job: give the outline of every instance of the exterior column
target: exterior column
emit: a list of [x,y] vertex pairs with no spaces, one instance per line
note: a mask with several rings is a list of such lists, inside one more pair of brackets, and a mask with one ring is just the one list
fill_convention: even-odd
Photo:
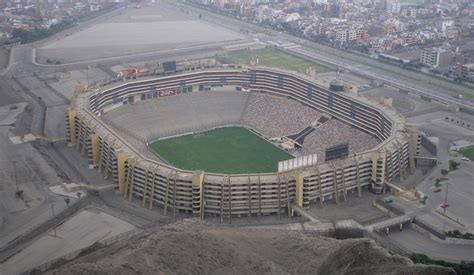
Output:
[[90,136],[91,141],[92,155],[92,160],[91,167],[89,168],[94,168],[98,167],[100,159],[100,148],[99,139],[98,135],[94,134]]
[[415,163],[415,159],[416,149],[417,145],[418,133],[413,132],[409,134],[411,135],[410,136],[408,149],[409,159],[409,166],[410,172],[411,174],[415,173],[415,168],[416,170]]
[[193,216],[200,216],[201,220],[203,218],[202,205],[202,195],[203,197],[202,191],[204,176],[205,175],[203,171],[195,171],[192,177],[192,206]]
[[339,202],[339,195],[337,183],[337,179],[336,168],[332,168],[334,169],[333,172],[333,181],[334,185],[335,201],[337,205]]
[[150,193],[149,202],[149,208],[150,210],[153,209],[154,199],[154,194],[156,182],[156,173],[158,172],[154,171],[153,174],[152,185],[152,189]]
[[124,194],[126,181],[125,164],[125,163],[127,159],[127,154],[121,150],[117,151],[116,150],[117,168],[118,176],[118,180],[119,190],[120,194]]
[[360,178],[360,174],[359,170],[360,170],[358,161],[356,161],[356,174],[357,190],[357,194],[359,198],[361,197],[361,193]]
[[320,206],[321,208],[324,207],[324,203],[323,199],[324,199],[322,188],[321,178],[320,176],[320,172],[321,171],[317,170],[317,175],[319,188],[320,202]]
[[343,187],[343,195],[344,201],[347,201],[347,189],[346,185],[344,172],[344,168],[341,168],[340,170],[342,174],[341,175]]
[[249,209],[248,215],[249,221],[251,220],[252,208],[252,198],[251,185],[250,174],[248,177],[248,211]]
[[[302,174],[297,174],[295,180],[295,201],[296,205],[302,208],[303,208],[303,184],[304,178]],[[292,216],[294,216],[294,212],[292,208]]]
[[148,169],[145,169],[145,177],[143,193],[142,202],[142,207],[144,208],[146,204],[146,197],[148,190]]
[[75,119],[77,115],[77,114],[76,110],[72,109],[69,109],[68,112],[69,133],[70,141],[70,145],[73,146],[77,146],[78,142],[78,140],[76,134],[76,130]]
[[164,210],[163,215],[166,216],[167,214],[168,202],[170,186],[170,178],[173,171],[170,171],[167,177],[167,183],[165,197],[164,202],[164,206],[163,204]]
[[278,175],[278,214],[280,220],[281,218],[281,178],[279,173]]

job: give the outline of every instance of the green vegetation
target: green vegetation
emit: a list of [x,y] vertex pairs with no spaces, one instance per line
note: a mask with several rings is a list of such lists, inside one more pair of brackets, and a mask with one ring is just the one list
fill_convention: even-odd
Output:
[[74,22],[65,20],[48,28],[37,28],[30,31],[25,30],[21,29],[14,29],[12,33],[12,35],[14,39],[18,39],[22,44],[24,43],[28,43],[32,42],[51,36],[51,35],[68,28],[73,24],[73,23]]
[[453,171],[459,169],[460,164],[461,163],[453,160],[449,160],[449,171]]
[[263,49],[252,51],[247,50],[232,52],[223,57],[230,60],[228,61],[238,64],[242,64],[246,65],[250,64],[250,60],[253,58],[258,58],[259,65],[278,68],[286,70],[293,71],[300,73],[306,73],[306,68],[311,67],[315,69],[317,73],[321,73],[326,72],[331,70],[330,68],[324,65],[306,60],[302,58],[295,56],[274,48],[266,48]]
[[472,160],[474,160],[474,146],[469,146],[471,147],[463,148],[461,151],[464,157],[466,157]]
[[36,28],[29,31],[21,29],[13,29],[12,34],[13,38],[16,39],[23,44],[32,42],[46,38],[56,33],[64,30],[73,26],[75,22],[83,22],[91,19],[111,11],[114,9],[115,5],[110,5],[103,8],[98,11],[94,12],[72,19],[64,20],[57,24],[53,25],[49,28]]
[[474,240],[474,234],[468,232],[464,233],[462,233],[458,230],[452,230],[454,231],[450,231],[446,232],[446,236],[449,237],[463,239]]
[[469,275],[474,273],[474,262],[464,262],[464,261],[459,264],[455,263],[452,263],[440,260],[435,260],[428,257],[428,255],[415,253],[410,256],[410,259],[416,264],[424,264],[428,265],[431,264],[453,268],[458,275]]
[[436,178],[434,183],[435,187],[440,187],[442,185],[441,182],[446,181],[449,179],[445,177],[442,178]]
[[230,174],[249,173],[257,173],[276,172],[278,161],[294,158],[291,155],[275,146],[246,129],[238,127],[232,127],[230,128],[222,128],[198,134],[182,136],[175,138],[160,140],[150,144],[150,148],[166,160],[171,164],[179,168],[189,170],[203,170],[209,172]]

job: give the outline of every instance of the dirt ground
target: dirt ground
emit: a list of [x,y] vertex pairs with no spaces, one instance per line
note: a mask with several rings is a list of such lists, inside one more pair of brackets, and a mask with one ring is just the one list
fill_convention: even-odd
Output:
[[47,274],[208,274],[456,274],[449,269],[431,266],[415,265],[408,259],[398,256],[392,256],[373,242],[366,239],[357,239],[339,240],[309,235],[299,231],[275,231],[256,229],[242,229],[202,225],[192,221],[187,221],[163,227],[154,233],[143,235],[127,241],[122,241],[86,254],[54,270],[47,272]]

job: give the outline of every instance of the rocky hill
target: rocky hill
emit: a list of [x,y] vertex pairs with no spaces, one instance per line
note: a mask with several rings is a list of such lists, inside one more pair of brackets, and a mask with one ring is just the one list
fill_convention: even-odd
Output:
[[153,233],[149,233],[130,240],[119,242],[107,247],[100,248],[48,272],[48,274],[215,274],[409,274],[456,274],[450,269],[436,266],[416,265],[408,259],[400,256],[393,256],[370,240],[360,239],[337,240],[332,238],[318,237],[300,232],[251,229],[227,228],[203,225],[190,222],[183,222],[166,226]]

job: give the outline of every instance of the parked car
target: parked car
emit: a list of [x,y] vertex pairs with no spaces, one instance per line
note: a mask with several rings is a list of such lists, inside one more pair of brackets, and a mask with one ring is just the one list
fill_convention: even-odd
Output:
[[448,203],[444,203],[439,206],[444,209],[449,207],[449,204]]
[[441,189],[439,188],[436,189],[432,192],[437,193],[441,191]]

